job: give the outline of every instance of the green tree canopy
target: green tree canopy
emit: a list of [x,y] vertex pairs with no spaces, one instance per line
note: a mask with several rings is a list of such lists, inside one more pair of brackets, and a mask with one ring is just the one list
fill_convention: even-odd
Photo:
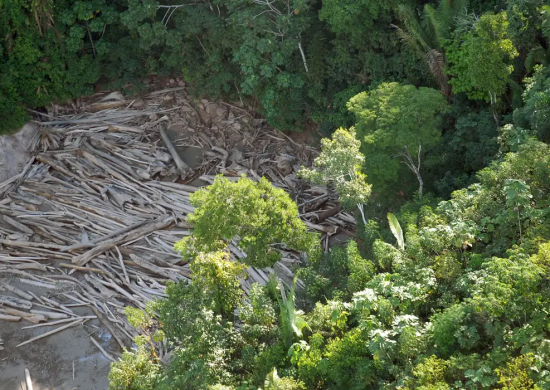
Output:
[[361,142],[356,139],[354,130],[348,130],[340,128],[333,135],[332,140],[326,138],[322,139],[321,144],[322,153],[314,161],[315,169],[302,168],[298,174],[302,177],[316,184],[327,184],[332,183],[335,187],[340,197],[340,201],[345,207],[350,208],[358,207],[361,212],[364,223],[366,223],[363,209],[363,205],[368,200],[371,190],[371,186],[366,183],[366,177],[361,171],[365,158],[359,151]]
[[449,83],[453,85],[454,92],[466,92],[471,99],[488,99],[492,104],[496,103],[496,98],[505,93],[509,80],[509,76],[514,69],[511,61],[519,55],[508,33],[508,22],[506,13],[502,12],[496,15],[486,14],[481,16],[472,29],[464,33],[458,33],[447,48],[447,58],[450,64],[447,68],[447,74],[453,76]]
[[195,212],[187,217],[194,227],[193,236],[182,239],[175,247],[186,257],[192,258],[199,252],[215,252],[224,249],[233,242],[245,252],[247,256],[242,260],[249,265],[263,267],[271,266],[282,257],[275,247],[284,246],[299,251],[311,253],[316,242],[316,235],[307,232],[305,224],[299,219],[297,207],[285,191],[274,187],[263,177],[258,183],[243,177],[235,183],[218,175],[212,185],[201,189],[190,196],[191,204],[196,207]]
[[404,163],[417,177],[422,192],[423,183],[420,175],[422,150],[426,151],[437,143],[441,134],[442,126],[442,115],[447,109],[447,104],[442,94],[435,89],[423,87],[417,88],[411,85],[401,85],[397,83],[383,83],[375,90],[358,94],[349,101],[347,108],[355,114],[357,136],[361,142],[361,151],[366,157],[364,166],[366,173],[373,185],[374,190],[378,192],[384,191],[388,182],[396,182],[403,173],[400,163]]

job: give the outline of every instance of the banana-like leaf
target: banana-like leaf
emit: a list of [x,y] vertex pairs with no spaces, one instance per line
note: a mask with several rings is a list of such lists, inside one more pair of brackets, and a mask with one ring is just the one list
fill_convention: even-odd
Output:
[[393,213],[388,213],[387,216],[390,228],[397,241],[398,245],[401,250],[405,250],[405,243],[402,229],[399,222]]

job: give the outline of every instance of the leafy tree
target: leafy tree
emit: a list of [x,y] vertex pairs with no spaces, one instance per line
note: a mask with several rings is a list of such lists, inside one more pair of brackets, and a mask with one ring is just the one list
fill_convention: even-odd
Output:
[[361,142],[356,139],[354,130],[349,131],[340,127],[333,135],[332,140],[326,138],[322,139],[321,144],[322,153],[314,160],[314,169],[302,168],[298,173],[299,176],[316,184],[333,184],[339,196],[340,201],[346,208],[357,207],[361,213],[363,221],[366,225],[366,221],[363,206],[367,201],[371,191],[371,186],[366,183],[366,176],[360,171],[365,159],[359,151]]
[[464,33],[458,32],[447,48],[447,58],[449,62],[446,72],[453,77],[450,81],[455,92],[466,92],[471,99],[486,99],[495,105],[498,97],[504,94],[509,81],[509,76],[514,69],[510,61],[519,55],[508,34],[508,22],[506,13],[502,12],[494,15],[486,14],[481,16],[472,29]]
[[257,183],[242,177],[236,183],[219,176],[211,186],[199,190],[191,195],[191,204],[196,207],[195,212],[187,217],[194,227],[193,235],[184,239],[176,244],[176,249],[187,257],[199,252],[212,252],[222,250],[234,241],[246,254],[243,260],[246,264],[263,268],[271,266],[282,257],[276,249],[277,245],[284,245],[295,250],[313,253],[316,236],[308,233],[305,224],[299,219],[296,205],[283,190],[275,188],[264,177]]
[[398,14],[403,26],[402,28],[395,26],[401,38],[416,55],[418,57],[424,60],[431,74],[437,83],[441,91],[445,96],[450,97],[452,93],[447,74],[445,72],[445,67],[446,63],[443,44],[445,40],[449,39],[453,30],[455,29],[458,19],[465,14],[468,2],[465,0],[441,0],[436,10],[429,4],[424,5],[423,12],[419,20],[414,8],[405,4],[398,5]]
[[550,115],[550,81],[548,68],[537,67],[532,77],[524,79],[526,87],[523,97],[524,103],[524,107],[514,110],[514,122],[519,127],[533,130],[536,134],[539,140],[546,142],[550,141],[550,123],[549,119]]
[[375,90],[368,93],[364,92],[349,100],[348,107],[356,116],[356,122],[355,129],[358,137],[361,141],[361,151],[366,156],[365,171],[376,191],[384,191],[387,182],[396,182],[400,175],[400,161],[414,173],[419,184],[419,195],[422,196],[424,185],[421,174],[422,149],[427,150],[437,144],[441,133],[442,115],[447,109],[447,104],[443,96],[436,90],[424,87],[417,88],[410,85],[401,85],[397,83],[383,83]]
[[[539,1],[527,2],[521,8],[527,6],[531,15],[532,6],[539,6],[540,10],[535,17],[540,18],[539,23],[536,22],[532,23],[531,22],[527,23],[528,20],[532,20],[533,16],[528,19],[522,13],[520,16],[521,24],[525,26],[524,29],[520,30],[523,36],[524,30],[528,28],[540,28],[542,35],[547,43],[550,39],[550,5],[541,5]],[[525,39],[531,39],[530,45],[531,49],[528,53],[525,60],[525,66],[528,72],[531,72],[534,68],[536,64],[541,64],[546,67],[550,58],[550,52],[540,44],[533,47],[537,41],[532,40],[532,35],[525,34]],[[539,11],[538,7],[537,7],[537,11]]]
[[200,291],[209,296],[213,303],[212,310],[216,313],[226,315],[233,312],[241,300],[242,294],[240,287],[240,279],[245,277],[244,267],[241,263],[230,261],[228,252],[218,252],[216,253],[199,253],[193,260],[190,265],[190,269],[192,273],[193,282]]
[[161,371],[161,367],[157,360],[153,355],[154,350],[152,350],[146,337],[144,336],[138,336],[133,339],[136,346],[136,351],[124,351],[121,360],[111,364],[111,370],[109,374],[109,378],[110,382],[109,389],[114,390],[145,390],[155,388],[160,377]]
[[539,387],[535,385],[529,374],[535,364],[535,359],[532,353],[526,355],[522,355],[514,359],[512,362],[508,363],[506,368],[496,369],[496,371],[499,376],[499,384],[501,384],[503,390],[535,389],[539,389]]

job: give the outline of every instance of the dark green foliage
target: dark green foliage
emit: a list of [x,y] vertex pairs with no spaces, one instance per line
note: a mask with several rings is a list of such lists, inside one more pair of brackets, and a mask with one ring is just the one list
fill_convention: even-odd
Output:
[[550,82],[548,76],[549,72],[547,68],[538,67],[531,78],[525,79],[526,89],[523,98],[525,104],[523,108],[515,110],[514,115],[514,121],[517,126],[534,130],[539,140],[546,142],[550,141]]
[[357,245],[354,241],[350,241],[346,248],[337,247],[331,249],[329,253],[324,253],[320,259],[314,262],[308,267],[299,270],[300,278],[305,282],[306,287],[303,293],[304,297],[310,302],[325,302],[332,299],[348,299],[354,293],[363,289],[374,274],[374,265],[371,261],[363,259],[360,254]]
[[[425,166],[427,173],[426,177],[428,182],[435,181],[434,185],[436,193],[447,198],[454,190],[468,186],[475,181],[475,173],[490,164],[499,152],[498,132],[493,117],[489,111],[471,112],[471,110],[465,110],[457,113],[452,112],[449,119],[453,119],[452,128],[444,133],[441,142],[426,160]],[[452,107],[457,109],[456,105]]]

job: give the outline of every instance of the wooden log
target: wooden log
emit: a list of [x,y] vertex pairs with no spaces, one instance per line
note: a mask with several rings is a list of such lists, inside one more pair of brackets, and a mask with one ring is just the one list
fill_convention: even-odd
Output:
[[25,372],[26,390],[33,390],[33,383],[30,375],[30,371],[26,368],[25,367]]
[[22,278],[19,278],[19,281],[26,284],[44,288],[51,289],[55,289],[58,287],[56,286],[48,283],[31,280],[26,279]]
[[0,314],[0,320],[8,321],[13,322],[17,322],[21,320],[21,318],[20,316],[16,316],[4,314]]
[[23,248],[40,248],[56,250],[60,250],[64,246],[53,244],[40,243],[32,242],[20,241],[16,241],[0,239],[0,244],[3,245],[14,247]]
[[165,278],[170,279],[177,282],[186,278],[180,275],[174,270],[167,268],[162,268],[155,265],[151,263],[146,260],[142,259],[135,255],[131,253],[130,257],[133,261],[135,263],[141,267],[161,276]]
[[105,357],[113,362],[117,361],[110,355],[110,354],[105,351],[99,343],[100,342],[97,342],[93,336],[90,336],[91,341],[92,341]]
[[334,226],[329,226],[314,224],[308,221],[304,221],[305,225],[309,228],[313,230],[316,230],[321,231],[327,233],[331,235],[336,234],[337,230],[338,232],[338,227]]
[[46,317],[44,318],[55,319],[64,319],[69,318],[69,315],[67,314],[53,312],[37,310],[30,310],[31,313],[37,314]]
[[317,222],[321,222],[330,217],[334,216],[340,212],[342,211],[343,207],[340,205],[337,206],[325,211],[323,211],[316,215],[315,218]]
[[42,323],[40,322],[44,322],[48,319],[44,316],[39,314],[31,313],[29,313],[22,311],[10,308],[3,308],[5,309],[0,309],[0,311],[1,311],[7,314],[21,317],[26,320],[35,324]]
[[73,258],[72,263],[79,266],[83,266],[95,257],[120,244],[138,239],[153,232],[164,228],[174,223],[174,219],[171,216],[157,221],[154,221],[137,229],[130,231],[118,237],[113,238],[102,243],[96,247],[80,255]]
[[120,335],[111,324],[103,313],[100,312],[96,307],[92,306],[91,307],[91,308],[94,313],[97,317],[97,318],[109,331],[115,340],[120,345],[123,350],[128,346],[124,344]]
[[17,298],[9,296],[0,295],[0,304],[18,309],[20,309],[29,310],[32,306],[33,305],[30,301]]
[[[72,318],[63,319],[51,322],[49,322],[28,326],[20,328],[23,329],[29,329],[33,328],[50,326],[57,325],[61,323],[65,323],[73,321],[75,321],[77,318],[71,317]],[[81,316],[83,317],[77,317],[82,320],[85,319],[95,319],[98,317],[94,316]]]
[[36,270],[46,272],[48,271],[46,265],[37,263],[28,263],[24,264],[19,264],[9,265],[12,267],[19,270]]
[[71,327],[82,323],[82,319],[77,319],[77,320],[68,324],[55,329],[38,336],[32,338],[24,342],[17,345],[16,348],[17,348],[35,341],[40,339],[51,335]]
[[187,164],[185,164],[177,152],[177,151],[167,135],[165,130],[161,126],[160,131],[161,137],[165,145],[172,157],[179,171],[182,178],[184,178],[188,176],[191,170]]
[[0,290],[8,291],[13,293],[26,300],[31,301],[32,301],[33,297],[33,296],[17,288],[6,283],[4,283],[0,282]]
[[4,221],[18,230],[22,232],[30,235],[34,234],[34,231],[23,224],[3,214],[2,218]]
[[97,244],[101,242],[126,233],[133,230],[137,229],[144,225],[149,221],[145,220],[115,231],[104,236],[99,237],[86,243],[80,243],[65,247],[60,250],[65,251],[72,252],[77,250],[82,249],[93,247]]
[[83,267],[72,264],[64,263],[60,263],[59,266],[61,267],[73,269],[82,271],[87,272],[92,272],[106,275],[109,274],[109,273],[101,269],[88,267]]
[[200,189],[200,187],[192,186],[185,184],[176,183],[168,182],[153,181],[149,181],[145,183],[146,185],[162,189],[171,188],[178,190],[181,190],[187,192],[194,192]]

